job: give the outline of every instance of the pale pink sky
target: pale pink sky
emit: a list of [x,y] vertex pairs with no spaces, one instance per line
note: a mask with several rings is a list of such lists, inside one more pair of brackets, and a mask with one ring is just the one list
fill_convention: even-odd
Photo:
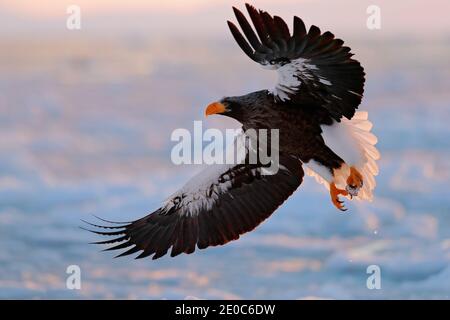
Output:
[[[0,16],[1,32],[28,31],[45,30],[46,32],[57,31],[65,28],[66,10],[67,6],[73,4],[79,5],[82,9],[83,27],[87,30],[105,31],[110,30],[136,31],[157,28],[166,33],[175,32],[181,29],[199,33],[225,32],[225,19],[233,19],[231,8],[232,4],[243,9],[245,1],[209,0],[180,0],[164,1],[142,0],[39,0],[0,0]],[[252,0],[251,3],[257,7],[282,16],[289,21],[294,14],[301,17],[309,24],[313,23],[323,28],[346,33],[358,34],[367,32],[366,23],[366,8],[372,4],[380,6],[382,15],[382,33],[391,35],[402,34],[412,34],[432,37],[450,34],[450,20],[447,16],[450,12],[450,2],[446,0],[412,0],[404,1],[382,0],[279,0]]]

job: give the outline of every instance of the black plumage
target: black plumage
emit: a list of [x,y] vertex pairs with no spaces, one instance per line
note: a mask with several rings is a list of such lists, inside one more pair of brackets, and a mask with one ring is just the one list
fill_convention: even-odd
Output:
[[326,32],[322,34],[319,28],[312,25],[307,33],[305,25],[300,18],[294,16],[294,25],[292,36],[285,22],[278,16],[273,17],[266,12],[257,9],[246,3],[247,9],[259,37],[255,34],[242,12],[234,8],[235,15],[247,39],[243,37],[239,30],[232,22],[228,21],[231,32],[242,50],[253,60],[263,65],[273,65],[278,67],[289,64],[296,59],[304,59],[304,68],[295,70],[295,75],[300,81],[301,90],[293,92],[287,92],[289,99],[299,105],[306,104],[313,104],[326,109],[335,120],[339,121],[342,116],[351,119],[361,101],[364,90],[365,73],[359,62],[351,58],[352,54],[349,47],[343,46],[343,41],[335,38],[331,32]]
[[[264,170],[266,166],[260,163],[250,164],[246,161],[232,165],[219,165],[209,168],[190,181],[157,210],[138,220],[128,223],[104,226],[90,224],[96,228],[104,228],[104,231],[92,230],[97,234],[117,237],[111,240],[95,242],[99,244],[117,244],[105,250],[127,249],[121,256],[139,252],[138,258],[151,256],[156,259],[164,255],[171,249],[171,256],[194,252],[195,248],[203,249],[210,246],[222,245],[238,238],[244,233],[252,230],[271,215],[302,183],[304,173],[302,165],[312,162],[317,166],[322,167],[332,179],[328,181],[333,204],[340,209],[344,209],[338,195],[357,195],[358,190],[363,186],[363,176],[352,166],[347,181],[347,191],[336,188],[334,179],[337,173],[346,164],[342,157],[325,142],[322,127],[335,125],[345,118],[351,120],[362,99],[365,74],[359,62],[353,59],[349,47],[344,46],[342,40],[336,39],[331,32],[322,32],[314,25],[307,30],[302,18],[294,17],[292,35],[283,19],[245,4],[253,26],[240,10],[233,8],[238,23],[242,31],[232,22],[228,21],[228,25],[235,40],[246,55],[266,68],[277,70],[279,74],[279,81],[274,89],[257,91],[243,96],[227,97],[207,107],[206,114],[221,114],[241,121],[243,131],[251,129],[279,129],[279,143],[280,163],[279,170],[274,174],[269,174]],[[372,158],[376,160],[376,152],[369,148]],[[371,162],[370,172],[374,175],[374,166]],[[246,160],[251,151],[247,149]]]
[[97,242],[95,244],[112,244],[118,242],[122,243],[105,250],[117,250],[132,247],[118,256],[123,256],[142,251],[136,258],[141,258],[153,255],[153,260],[163,256],[172,247],[171,256],[175,256],[181,253],[193,253],[197,244],[199,249],[203,249],[209,246],[217,246],[239,238],[241,234],[251,231],[274,212],[297,188],[301,184],[303,177],[303,171],[300,162],[295,158],[284,156],[279,161],[287,170],[279,170],[277,174],[265,176],[261,174],[262,165],[247,166],[242,164],[237,165],[224,172],[216,182],[220,184],[231,182],[229,192],[220,194],[214,206],[209,209],[204,210],[199,214],[188,215],[184,211],[182,202],[168,210],[161,208],[145,217],[130,223],[119,225],[101,226],[88,223],[93,227],[111,229],[115,231],[92,231],[98,234],[108,236],[119,236],[115,239]]

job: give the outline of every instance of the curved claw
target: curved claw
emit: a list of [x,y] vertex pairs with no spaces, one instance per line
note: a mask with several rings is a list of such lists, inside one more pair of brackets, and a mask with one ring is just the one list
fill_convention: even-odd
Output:
[[347,208],[345,208],[344,203],[344,201],[339,201],[341,200],[336,199],[337,204],[338,202],[337,206],[335,203],[335,206],[341,211],[347,211]]
[[359,191],[363,186],[363,178],[361,174],[356,168],[352,167],[350,169],[350,174],[346,181],[347,183],[346,190],[352,199],[353,196],[357,196]]
[[345,190],[338,189],[334,183],[330,184],[330,193],[331,199],[336,208],[342,211],[346,211],[347,209],[344,205],[344,201],[342,201],[339,199],[339,195],[342,195],[347,196],[348,194],[349,193]]

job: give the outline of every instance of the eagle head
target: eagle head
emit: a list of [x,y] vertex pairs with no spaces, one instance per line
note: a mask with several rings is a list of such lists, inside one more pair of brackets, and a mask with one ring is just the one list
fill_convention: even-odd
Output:
[[205,110],[205,115],[207,116],[215,114],[219,114],[233,118],[244,124],[245,124],[256,116],[263,115],[268,112],[265,108],[273,102],[269,100],[267,91],[262,92],[257,92],[243,96],[225,97],[218,101],[209,104]]

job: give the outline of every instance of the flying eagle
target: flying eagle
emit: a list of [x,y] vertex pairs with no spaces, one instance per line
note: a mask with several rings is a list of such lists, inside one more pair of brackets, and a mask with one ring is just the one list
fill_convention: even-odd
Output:
[[278,72],[278,81],[272,89],[258,91],[242,96],[226,97],[207,106],[206,115],[219,114],[234,118],[240,122],[244,131],[250,129],[279,129],[279,170],[274,174],[268,174],[262,164],[235,164],[213,165],[201,172],[163,203],[159,209],[140,219],[128,223],[114,224],[109,221],[107,226],[90,224],[93,226],[110,230],[92,232],[116,238],[94,243],[99,244],[119,243],[105,250],[129,249],[118,256],[140,252],[137,258],[152,256],[153,260],[165,255],[171,247],[171,256],[194,252],[196,246],[200,249],[225,244],[252,230],[272,214],[301,184],[305,172],[327,187],[334,206],[341,210],[346,210],[340,198],[371,200],[378,168],[376,162],[380,155],[375,147],[377,138],[370,132],[372,125],[368,120],[367,112],[356,111],[363,97],[365,72],[343,41],[313,25],[307,30],[302,19],[294,16],[292,35],[283,19],[245,4],[253,28],[242,12],[232,7],[242,33],[233,22],[228,21],[228,25],[235,40],[245,54],[263,67]]

